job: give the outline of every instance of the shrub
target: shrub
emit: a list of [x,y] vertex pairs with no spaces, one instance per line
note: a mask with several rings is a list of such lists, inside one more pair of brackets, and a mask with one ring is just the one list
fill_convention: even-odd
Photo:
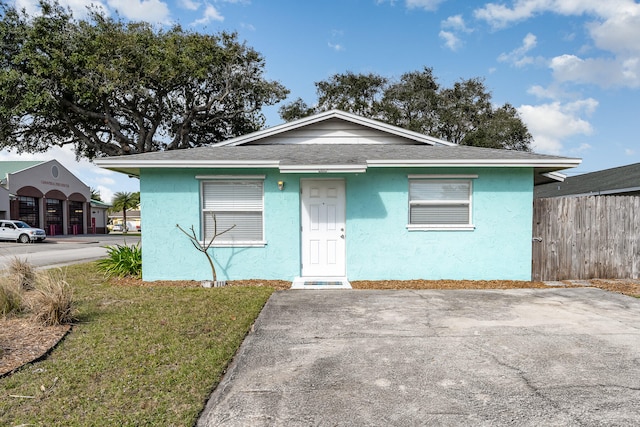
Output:
[[50,326],[64,324],[72,322],[75,318],[72,296],[72,288],[66,281],[64,275],[61,270],[51,270],[38,275],[36,286],[31,302],[31,310],[35,320],[45,326]]
[[142,258],[141,249],[139,245],[125,245],[107,246],[108,253],[107,258],[97,261],[98,268],[108,276],[128,277],[129,276],[139,278],[142,276]]
[[10,261],[7,270],[11,280],[15,281],[22,289],[27,290],[33,289],[36,281],[36,272],[34,266],[26,260],[15,256]]
[[0,316],[5,316],[22,311],[24,304],[23,295],[23,290],[20,285],[10,278],[0,278]]

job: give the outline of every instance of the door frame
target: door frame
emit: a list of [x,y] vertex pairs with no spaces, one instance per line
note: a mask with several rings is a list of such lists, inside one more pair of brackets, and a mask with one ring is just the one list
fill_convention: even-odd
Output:
[[346,178],[300,178],[300,221],[301,225],[300,234],[300,254],[301,260],[300,273],[300,277],[304,278],[319,277],[315,275],[304,275],[304,244],[305,246],[303,226],[304,220],[303,215],[305,214],[304,205],[305,200],[302,193],[305,183],[322,181],[329,182],[327,181],[339,182],[341,183],[342,191],[341,203],[342,207],[342,219],[343,231],[342,229],[344,250],[342,252],[343,258],[342,262],[343,270],[341,274],[333,276],[322,276],[322,277],[346,279],[347,264],[346,241],[347,234],[346,225]]

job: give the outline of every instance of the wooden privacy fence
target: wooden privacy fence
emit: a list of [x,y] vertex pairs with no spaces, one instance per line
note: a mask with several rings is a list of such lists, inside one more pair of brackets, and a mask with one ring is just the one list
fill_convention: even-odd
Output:
[[608,278],[638,278],[640,268],[640,196],[588,196],[534,199],[533,229],[532,274],[533,280],[551,280]]

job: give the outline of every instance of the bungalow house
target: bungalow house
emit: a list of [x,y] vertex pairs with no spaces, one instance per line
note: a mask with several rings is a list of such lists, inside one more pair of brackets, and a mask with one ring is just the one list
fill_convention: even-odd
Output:
[[231,229],[215,239],[212,249],[220,279],[282,279],[294,281],[294,287],[313,286],[319,282],[348,284],[348,280],[416,279],[500,279],[531,280],[532,203],[534,183],[549,182],[558,170],[575,167],[581,160],[513,151],[462,146],[340,111],[329,111],[206,147],[105,158],[95,161],[101,167],[140,177],[141,211],[146,226],[142,238],[144,280],[210,279],[211,272],[205,257],[197,252],[176,225],[194,229],[201,240],[210,240],[213,233]]

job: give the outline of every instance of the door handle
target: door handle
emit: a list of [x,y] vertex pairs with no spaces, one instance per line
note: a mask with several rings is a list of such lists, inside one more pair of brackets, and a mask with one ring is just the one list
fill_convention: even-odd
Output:
[[341,236],[340,234],[340,238],[344,239],[345,237],[343,233]]

